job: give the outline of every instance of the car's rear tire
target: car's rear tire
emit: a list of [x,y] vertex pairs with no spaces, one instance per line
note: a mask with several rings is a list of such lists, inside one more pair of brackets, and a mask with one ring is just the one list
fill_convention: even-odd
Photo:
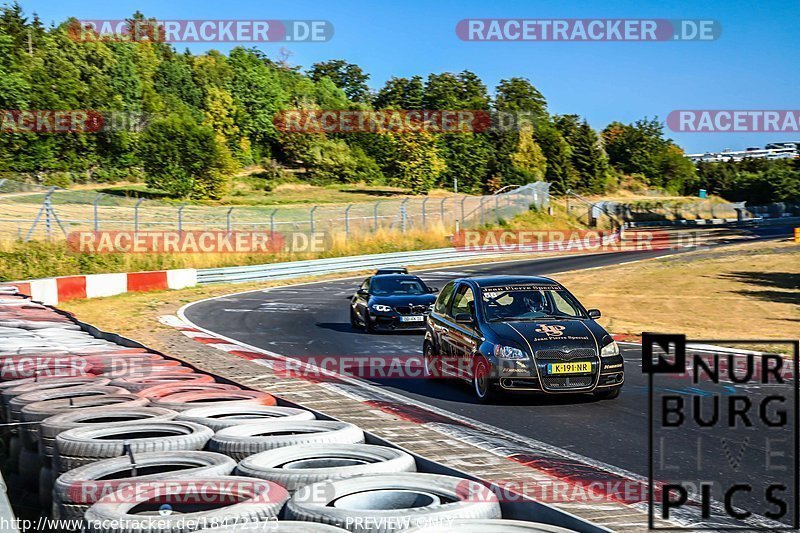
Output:
[[620,395],[622,387],[615,387],[611,389],[607,390],[599,391],[594,392],[595,397],[602,400],[608,400],[617,398]]
[[495,401],[497,394],[495,387],[490,378],[490,372],[491,368],[488,362],[482,357],[478,357],[473,368],[472,382],[473,392],[476,398],[480,403],[485,404],[493,403]]

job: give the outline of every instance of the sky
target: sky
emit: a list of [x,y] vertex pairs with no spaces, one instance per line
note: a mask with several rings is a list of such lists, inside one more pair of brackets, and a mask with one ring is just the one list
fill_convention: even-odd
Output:
[[[83,20],[124,19],[137,10],[156,19],[229,20],[327,20],[336,30],[330,42],[255,44],[271,57],[277,57],[282,47],[292,52],[289,62],[305,68],[318,61],[341,59],[357,64],[371,76],[369,85],[377,90],[389,77],[470,70],[480,76],[491,92],[500,80],[516,76],[528,78],[546,97],[550,113],[583,115],[596,130],[613,121],[631,122],[644,117],[665,119],[671,111],[690,109],[767,110],[799,110],[800,71],[797,67],[800,20],[800,0],[777,1],[727,0],[601,0],[540,1],[536,0],[411,0],[387,1],[335,0],[294,0],[287,2],[260,0],[191,1],[187,0],[21,0],[26,14],[37,13],[47,25],[73,16]],[[521,18],[530,19],[617,18],[715,19],[722,26],[721,36],[713,41],[672,42],[465,42],[456,36],[455,25],[464,18]],[[800,133],[697,133],[673,132],[666,128],[665,132],[689,153],[762,146],[768,142],[799,141]],[[228,43],[177,44],[177,48],[199,53],[212,48],[225,51],[237,45]]]

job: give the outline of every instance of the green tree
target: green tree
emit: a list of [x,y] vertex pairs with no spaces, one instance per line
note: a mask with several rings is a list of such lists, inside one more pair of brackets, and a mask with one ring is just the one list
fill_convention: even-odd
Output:
[[400,185],[408,187],[415,193],[425,193],[433,187],[439,177],[446,169],[446,163],[439,153],[435,138],[431,133],[424,132],[392,135],[395,146],[397,175],[396,179]]
[[571,153],[571,163],[577,173],[578,180],[575,187],[582,191],[597,194],[605,192],[608,180],[608,161],[600,143],[599,137],[586,121],[581,121],[577,115],[562,115],[554,118],[555,125],[566,141],[570,145]]
[[540,122],[535,130],[534,135],[546,159],[545,180],[552,184],[551,192],[563,193],[577,185],[577,174],[571,162],[572,151],[569,145],[555,126],[548,122]]
[[309,71],[310,78],[316,82],[318,82],[325,78],[329,79],[338,87],[343,90],[348,99],[355,102],[365,103],[369,101],[369,88],[367,84],[369,77],[359,66],[342,60],[330,60],[323,62],[315,63]]
[[153,121],[144,132],[139,147],[139,152],[143,162],[147,186],[166,191],[177,197],[205,198],[220,199],[226,190],[227,173],[231,171],[231,160],[226,148],[218,142],[216,134],[210,126],[197,124],[190,116],[172,114],[165,118]]
[[529,123],[524,123],[519,131],[516,149],[511,155],[510,159],[513,166],[525,179],[525,181],[540,181],[544,178],[547,168],[547,161],[542,150],[536,141],[533,134],[533,126]]

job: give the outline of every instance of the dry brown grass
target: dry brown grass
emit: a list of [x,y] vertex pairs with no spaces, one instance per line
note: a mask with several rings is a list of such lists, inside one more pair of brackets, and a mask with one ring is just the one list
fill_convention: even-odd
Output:
[[554,276],[562,282],[588,307],[600,308],[604,314],[601,323],[614,333],[638,335],[645,331],[683,333],[691,338],[722,339],[798,339],[800,335],[800,245],[789,242],[775,243],[753,243],[589,271],[567,273]]

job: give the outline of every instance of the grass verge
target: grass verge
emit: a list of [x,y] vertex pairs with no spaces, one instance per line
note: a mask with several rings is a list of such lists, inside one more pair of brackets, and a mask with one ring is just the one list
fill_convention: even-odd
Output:
[[685,334],[691,338],[720,339],[797,339],[800,335],[800,246],[791,242],[751,243],[589,271],[577,271],[554,276],[563,283],[588,307],[600,308],[604,315],[599,321],[613,333],[639,335],[644,331]]

